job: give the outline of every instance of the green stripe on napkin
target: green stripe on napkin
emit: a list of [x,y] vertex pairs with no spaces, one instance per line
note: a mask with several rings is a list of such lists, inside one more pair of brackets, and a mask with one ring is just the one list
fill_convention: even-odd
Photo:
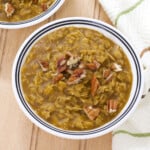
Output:
[[115,25],[117,25],[118,21],[121,16],[126,14],[132,11],[133,10],[143,2],[145,0],[139,0],[139,1],[129,8],[123,11],[118,14],[115,20]]
[[124,130],[120,130],[113,132],[113,136],[119,134],[126,134],[136,137],[150,137],[150,133],[134,133]]

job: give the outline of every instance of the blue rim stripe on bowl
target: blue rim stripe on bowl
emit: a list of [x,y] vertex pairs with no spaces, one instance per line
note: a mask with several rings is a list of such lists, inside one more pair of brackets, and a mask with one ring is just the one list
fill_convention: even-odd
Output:
[[[140,92],[141,82],[141,78],[142,74],[140,69],[140,65],[138,61],[138,59],[134,51],[128,42],[119,34],[115,31],[108,27],[104,25],[99,22],[95,22],[86,20],[75,19],[77,20],[69,20],[58,22],[54,24],[48,26],[43,29],[32,37],[30,41],[27,42],[23,49],[21,55],[20,53],[16,68],[15,77],[16,88],[20,99],[22,104],[26,109],[31,116],[37,121],[45,127],[57,132],[69,135],[80,135],[78,136],[85,135],[89,135],[94,134],[98,132],[101,132],[113,126],[120,121],[129,113],[136,102],[136,100]],[[124,113],[116,119],[114,120],[109,124],[103,127],[87,131],[80,131],[80,133],[78,133],[74,131],[66,131],[50,125],[38,117],[37,116],[29,107],[22,94],[20,84],[20,69],[24,56],[30,47],[40,36],[44,34],[48,31],[52,30],[63,25],[64,27],[67,25],[76,25],[89,25],[95,27],[100,28],[110,33],[116,37],[123,43],[128,50],[133,59],[134,63],[135,63],[136,71],[138,78],[137,80],[136,91],[134,94],[132,101]]]
[[53,6],[49,6],[51,7],[39,15],[32,18],[24,21],[12,22],[6,22],[0,21],[0,25],[15,25],[13,26],[17,25],[21,25],[29,23],[37,20],[49,13],[57,7],[57,6],[61,1],[62,0],[57,0],[54,2],[55,3],[51,5]]

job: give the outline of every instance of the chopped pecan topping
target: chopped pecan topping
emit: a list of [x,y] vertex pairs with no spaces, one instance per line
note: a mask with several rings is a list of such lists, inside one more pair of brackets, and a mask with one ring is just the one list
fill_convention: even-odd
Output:
[[104,69],[103,72],[103,76],[106,80],[108,78],[111,73],[111,70],[109,69]]
[[107,103],[108,112],[111,113],[118,111],[117,110],[118,103],[117,99],[110,99]]
[[15,9],[11,3],[7,2],[5,5],[5,10],[7,17],[8,17],[12,16],[15,10]]
[[79,77],[84,73],[84,69],[83,69],[77,68],[79,69],[75,69],[73,72],[73,75]]
[[67,73],[71,74],[69,75],[73,74],[73,70],[69,69],[67,69]]
[[108,77],[106,79],[107,82],[110,82],[111,81],[113,77],[113,73],[110,73]]
[[44,72],[48,71],[49,67],[49,65],[48,61],[46,61],[38,60],[38,62],[43,72]]
[[123,70],[121,65],[117,64],[118,63],[113,63],[111,68],[116,72],[119,72]]
[[67,63],[67,67],[68,65],[70,69],[78,67],[79,64],[81,59],[80,57],[76,57],[72,56],[68,59]]
[[98,88],[99,88],[100,85],[98,80],[94,74],[91,81],[91,95],[94,96],[95,96],[96,93]]
[[32,0],[33,5],[34,4],[37,4],[38,2],[38,0]]
[[94,71],[97,69],[96,65],[93,63],[89,63],[85,65],[87,66],[87,68]]
[[66,59],[70,59],[68,58],[73,57],[73,54],[72,56],[71,52],[68,51],[65,56],[66,56]]
[[71,85],[72,84],[76,84],[80,82],[81,80],[82,79],[86,77],[86,73],[84,69],[78,68],[79,69],[75,69],[72,74],[68,80],[68,84]]
[[48,9],[47,4],[43,3],[41,6],[43,11],[47,10]]
[[57,64],[57,69],[58,73],[60,73],[66,70],[67,68],[67,64],[66,66],[67,61],[65,57],[62,57],[58,59]]
[[83,63],[80,63],[79,68],[83,68],[81,69],[85,68],[85,65]]
[[83,109],[86,114],[90,120],[93,120],[97,118],[100,112],[100,108],[93,108],[93,106],[86,106],[88,107],[84,107]]
[[98,70],[101,64],[96,60],[94,60],[94,63],[96,66]]
[[67,68],[67,66],[65,64],[64,66],[60,66],[57,70],[58,70],[58,73],[64,72]]
[[66,82],[70,85],[73,84],[77,84],[79,82],[79,78],[73,75],[68,79],[68,82]]
[[58,59],[57,63],[57,67],[65,65],[67,61],[66,61],[65,57],[62,57]]
[[57,83],[59,81],[64,77],[62,73],[58,74],[58,75],[54,77],[53,82],[53,83]]
[[87,68],[94,71],[98,69],[100,66],[100,64],[96,61],[92,62],[94,63],[90,63],[86,64]]

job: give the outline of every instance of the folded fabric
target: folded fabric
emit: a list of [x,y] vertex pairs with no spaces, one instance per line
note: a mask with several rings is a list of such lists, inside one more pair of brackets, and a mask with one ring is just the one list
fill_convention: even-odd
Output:
[[149,18],[150,12],[150,0],[99,0],[104,9],[110,18],[115,27],[117,28],[126,36],[133,46],[136,52],[141,58],[144,70],[144,76],[145,80],[143,96],[139,105],[135,112],[133,113],[127,121],[113,132],[113,139],[112,146],[113,150],[149,150],[150,148],[150,59],[150,16]]

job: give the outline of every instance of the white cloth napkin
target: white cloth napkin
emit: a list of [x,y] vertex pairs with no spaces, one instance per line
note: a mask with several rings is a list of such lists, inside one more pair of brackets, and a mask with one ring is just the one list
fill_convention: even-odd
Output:
[[113,141],[112,146],[113,150],[150,150],[150,0],[99,0],[101,4],[113,23],[115,27],[119,29],[128,39],[134,47],[137,54],[141,56],[142,64],[143,62],[145,80],[143,96],[144,97],[141,101],[136,110],[125,123],[118,128],[113,132]]

